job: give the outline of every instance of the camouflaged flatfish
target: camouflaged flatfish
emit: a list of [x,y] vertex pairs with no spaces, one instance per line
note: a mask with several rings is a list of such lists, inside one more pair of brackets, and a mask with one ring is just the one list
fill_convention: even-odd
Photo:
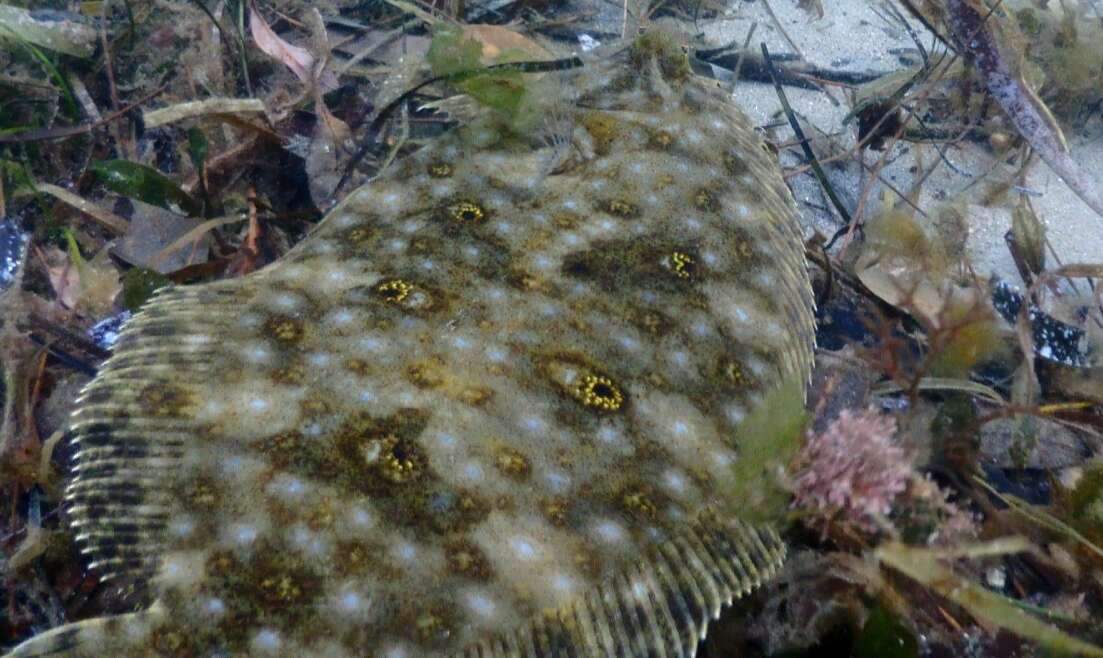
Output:
[[500,130],[489,110],[350,195],[285,259],[249,277],[163,291],[124,329],[114,354],[83,393],[71,424],[77,459],[65,494],[73,529],[94,570],[141,585],[151,605],[137,612],[64,626],[27,641],[12,656],[561,656],[691,656],[720,609],[767,578],[784,558],[777,533],[735,519],[738,501],[719,500],[738,457],[741,422],[766,392],[783,380],[807,380],[813,354],[812,300],[792,200],[776,164],[746,119],[711,82],[692,77],[683,51],[659,33],[652,33],[585,67],[527,78],[537,110],[558,127],[558,140]]

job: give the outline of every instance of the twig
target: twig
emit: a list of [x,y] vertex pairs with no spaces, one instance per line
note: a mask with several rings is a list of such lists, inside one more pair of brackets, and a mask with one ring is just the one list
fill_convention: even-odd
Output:
[[835,208],[849,225],[852,216],[835,193],[809,144],[807,139],[788,101],[783,88],[776,77],[767,46],[763,41],[761,48],[764,60],[773,80],[775,90],[781,103],[791,127],[799,140],[805,156],[811,166],[818,181]]
[[739,79],[741,73],[745,58],[748,52],[750,42],[758,26],[757,20],[751,26],[744,41],[742,49],[737,59],[736,64],[733,70],[732,89],[734,91],[735,86]]
[[39,315],[31,313],[27,317],[30,325],[64,339],[70,342],[94,358],[101,360],[105,359],[111,355],[110,350],[105,350],[83,336],[72,331]]
[[92,123],[73,126],[63,126],[47,128],[39,128],[16,132],[0,136],[0,143],[19,143],[64,138],[87,133],[101,126],[123,117],[134,108],[139,106],[158,95],[168,86],[163,85],[137,101]]
[[[112,110],[116,112],[119,110],[119,97],[114,73],[110,47],[107,37],[106,26],[106,20],[100,23],[99,34],[103,52],[105,71],[108,82],[109,94]],[[129,140],[125,140],[125,131],[113,126],[114,136],[121,150],[126,153],[128,158],[133,159],[134,152],[130,147]],[[104,16],[110,16],[109,0],[103,6]]]
[[806,59],[802,52],[794,41],[786,31],[767,0],[762,0],[763,6],[774,25],[791,47],[798,55],[802,60]]

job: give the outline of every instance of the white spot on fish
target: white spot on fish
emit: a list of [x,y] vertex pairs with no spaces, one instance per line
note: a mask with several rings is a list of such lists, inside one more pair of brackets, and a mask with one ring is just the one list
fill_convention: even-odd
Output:
[[484,478],[484,468],[477,462],[473,461],[469,461],[462,467],[461,472],[464,478],[472,482],[481,482]]
[[510,539],[510,545],[515,554],[520,558],[524,560],[529,560],[537,556],[537,549],[532,540],[526,537],[522,537],[518,536]]
[[248,524],[237,523],[232,525],[230,534],[234,542],[241,546],[245,546],[253,543],[259,535],[257,528]]
[[624,541],[626,534],[624,528],[617,523],[611,520],[603,520],[594,525],[594,531],[599,540],[608,544],[618,544]]
[[668,470],[664,475],[664,482],[670,490],[677,494],[681,494],[685,493],[686,487],[686,479],[681,473],[675,470]]
[[468,592],[465,597],[468,607],[477,615],[484,618],[492,617],[496,611],[496,603],[488,596],[480,592]]
[[350,508],[348,515],[349,521],[354,527],[361,529],[366,529],[375,526],[375,520],[373,514],[362,506],[354,506]]
[[347,592],[342,594],[338,600],[338,604],[341,609],[346,612],[355,612],[365,608],[365,602],[362,596],[355,592]]
[[273,652],[278,650],[281,645],[281,639],[277,631],[270,629],[262,629],[253,636],[251,643],[251,647],[254,651],[267,652]]
[[417,558],[418,550],[413,544],[407,541],[401,541],[396,544],[393,550],[393,553],[396,558],[406,562],[412,562]]
[[570,483],[570,478],[564,473],[554,470],[546,473],[545,476],[545,480],[554,493],[561,493],[566,490]]

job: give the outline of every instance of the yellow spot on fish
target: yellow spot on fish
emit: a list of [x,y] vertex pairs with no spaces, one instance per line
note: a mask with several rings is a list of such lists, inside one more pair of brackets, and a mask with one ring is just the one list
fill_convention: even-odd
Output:
[[488,578],[490,569],[487,558],[476,546],[466,540],[454,540],[445,545],[445,550],[449,566],[452,571],[467,577],[481,580]]
[[674,138],[672,134],[664,130],[653,131],[651,135],[651,144],[656,147],[661,148],[666,148],[674,143]]
[[695,192],[693,202],[696,208],[704,212],[714,212],[719,209],[719,203],[715,195],[712,191],[705,188],[700,188]]
[[581,382],[574,391],[575,397],[587,406],[594,407],[606,411],[616,411],[623,405],[623,394],[610,378],[591,374],[583,375]]
[[430,164],[427,168],[429,175],[435,178],[443,178],[451,176],[453,172],[453,168],[450,164],[442,162],[436,162]]
[[365,246],[372,236],[373,232],[371,229],[363,227],[357,227],[348,231],[345,235],[346,240],[352,244],[359,247]]
[[637,489],[632,489],[624,493],[621,498],[621,502],[628,510],[650,518],[655,516],[657,512],[657,507],[649,495],[644,491]]
[[414,288],[413,284],[401,279],[392,279],[379,284],[376,288],[377,293],[385,300],[390,302],[397,303],[404,301]]
[[753,388],[756,384],[755,379],[747,373],[745,369],[738,361],[726,359],[720,363],[720,373],[726,383],[738,389]]
[[305,379],[305,374],[302,368],[298,366],[293,365],[275,371],[272,375],[272,381],[277,384],[295,386],[303,383]]
[[556,526],[564,526],[567,522],[567,503],[560,499],[553,499],[547,501],[542,505],[543,511],[549,522]]
[[303,325],[301,321],[297,319],[285,316],[273,316],[268,319],[265,324],[266,333],[280,343],[289,344],[297,343],[303,337]]
[[460,201],[449,206],[448,211],[449,216],[455,221],[467,224],[476,223],[485,219],[485,212],[482,207],[475,203],[468,201]]
[[380,475],[389,481],[398,484],[409,482],[419,477],[424,467],[424,458],[413,444],[391,435],[369,439],[360,450],[365,463],[374,467]]
[[670,256],[671,269],[679,278],[688,279],[693,275],[696,269],[696,262],[694,258],[688,254],[678,251],[674,251]]
[[528,475],[530,468],[530,464],[523,454],[515,449],[504,446],[498,450],[496,455],[495,464],[499,471],[514,478],[522,478]]
[[610,214],[620,217],[627,218],[636,217],[639,213],[639,207],[632,203],[621,199],[614,199],[604,204],[603,209]]
[[355,358],[349,358],[344,361],[344,365],[345,369],[359,376],[369,376],[373,371],[371,364],[366,360]]

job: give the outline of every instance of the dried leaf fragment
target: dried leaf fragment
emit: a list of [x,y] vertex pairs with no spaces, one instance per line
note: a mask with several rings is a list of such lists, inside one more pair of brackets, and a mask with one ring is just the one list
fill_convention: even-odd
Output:
[[498,25],[474,24],[463,26],[463,33],[465,37],[478,41],[482,46],[482,54],[481,59],[484,64],[496,61],[504,55],[508,56],[511,52],[536,60],[545,60],[553,58],[553,54],[535,41],[506,27]]
[[332,74],[326,76],[320,71],[316,71],[317,59],[311,52],[302,47],[291,44],[277,35],[265,21],[256,8],[255,2],[251,2],[249,7],[250,17],[250,30],[254,41],[262,52],[283,63],[303,84],[310,85],[320,81],[324,87],[335,86],[336,81]]
[[148,129],[157,127],[185,119],[210,115],[263,114],[266,110],[264,103],[260,99],[250,98],[241,99],[229,98],[211,98],[202,100],[185,102],[166,107],[144,112],[143,117],[144,126]]

